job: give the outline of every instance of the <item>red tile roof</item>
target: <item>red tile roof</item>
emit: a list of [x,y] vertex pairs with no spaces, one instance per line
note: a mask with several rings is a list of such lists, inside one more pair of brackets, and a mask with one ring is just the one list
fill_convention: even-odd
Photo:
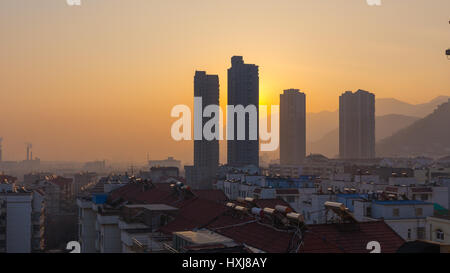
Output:
[[239,243],[242,243],[262,250],[271,253],[284,253],[288,251],[289,242],[294,238],[294,233],[290,232],[284,232],[278,231],[269,226],[264,225],[256,222],[254,218],[250,217],[239,218],[228,215],[223,215],[214,222],[209,225],[208,228],[222,235],[230,238]]
[[195,198],[189,202],[185,202],[184,206],[181,207],[177,214],[176,219],[160,229],[163,233],[170,234],[173,232],[191,230],[195,228],[201,228],[206,226],[224,213],[229,209],[223,205],[216,202],[204,199],[199,198]]
[[[349,231],[341,230],[337,224],[309,225],[304,235],[303,245],[299,249],[299,253],[368,253],[366,246],[371,241],[380,241],[382,253],[394,253],[405,241],[391,229],[387,224],[382,221],[376,222],[369,222],[359,223],[359,230],[355,230]],[[288,248],[291,240],[298,243],[299,239],[291,232],[277,230],[267,225],[256,222],[250,217],[246,217],[242,219],[234,218],[229,215],[225,215],[218,218],[215,222],[207,227],[216,232],[233,239],[237,242],[246,244],[270,253],[283,253],[288,252]]]
[[193,193],[200,198],[201,198],[217,202],[223,203],[229,200],[222,190],[193,190]]
[[[269,223],[258,221],[250,215],[233,216],[231,210],[223,204],[208,199],[204,196],[208,191],[200,193],[194,190],[194,195],[184,199],[174,193],[169,184],[155,184],[145,191],[142,184],[132,183],[113,191],[110,195],[110,200],[119,198],[136,203],[152,204],[159,203],[170,205],[179,208],[174,220],[159,230],[164,233],[169,234],[178,231],[184,231],[199,228],[207,228],[232,239],[239,243],[246,244],[270,253],[281,253],[288,252],[292,242],[299,243],[299,238],[294,233],[276,229]],[[383,253],[395,252],[405,241],[386,224],[382,221],[358,223],[359,229],[351,231],[340,229],[346,225],[329,224],[308,226],[304,236],[303,245],[299,248],[299,252],[310,253],[326,253],[353,252],[368,253],[366,246],[371,240],[380,242]],[[285,201],[278,199],[254,200],[259,207],[274,207],[278,205],[289,206]]]
[[110,193],[109,199],[112,200],[118,199],[120,198],[124,200],[132,203],[151,204],[161,203],[171,205],[175,201],[179,199],[173,193],[170,188],[170,184],[165,183],[161,183],[149,184],[149,188],[147,189],[144,188],[145,185],[140,183],[130,183],[115,190]]
[[365,248],[370,241],[376,241],[380,243],[382,253],[395,253],[405,241],[383,221],[373,221],[371,222],[364,222],[358,223],[359,230],[354,230],[344,231],[340,229],[338,224],[332,224],[310,225],[305,233],[303,246],[300,248],[300,252],[309,253],[313,253],[317,252],[322,253],[326,252],[363,253],[367,253],[370,251]]
[[255,202],[258,207],[263,208],[275,208],[275,206],[280,205],[288,207],[290,207],[289,203],[288,203],[282,199],[255,199]]

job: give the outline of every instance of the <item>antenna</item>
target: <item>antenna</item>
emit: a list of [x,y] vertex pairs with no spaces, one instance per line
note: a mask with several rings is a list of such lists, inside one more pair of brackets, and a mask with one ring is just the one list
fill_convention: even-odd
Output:
[[[447,59],[449,59],[450,61],[450,49],[447,49],[446,52]],[[450,20],[449,23],[450,25]]]

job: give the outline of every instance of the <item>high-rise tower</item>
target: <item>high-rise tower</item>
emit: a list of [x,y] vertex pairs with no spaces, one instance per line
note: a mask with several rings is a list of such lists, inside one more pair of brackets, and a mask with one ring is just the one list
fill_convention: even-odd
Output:
[[375,157],[375,95],[369,92],[363,90],[359,90],[354,93],[347,91],[340,96],[339,105],[339,148],[340,158],[345,159],[369,159]]
[[[202,139],[194,140],[194,166],[186,166],[186,174],[187,184],[196,189],[207,189],[211,188],[216,175],[219,163],[219,143],[217,139],[211,140],[206,140],[203,135]],[[193,111],[200,111],[210,105],[215,105],[219,106],[219,80],[218,75],[209,75],[202,71],[196,71],[194,78],[194,97],[202,99],[201,109],[196,109]],[[201,129],[203,128],[210,118],[201,117]],[[194,127],[200,127],[196,124],[199,120],[194,120]],[[221,130],[218,128],[213,128],[216,130]]]
[[[252,106],[256,106],[256,114],[257,118],[255,127],[249,125],[250,118],[248,113],[245,118],[245,140],[238,140],[237,123],[237,115],[234,116],[234,139],[230,140],[227,134],[227,157],[228,165],[236,167],[241,167],[249,165],[253,165],[259,168],[259,112],[259,67],[253,64],[245,64],[242,56],[234,56],[231,60],[232,66],[228,70],[228,105],[234,105],[232,106],[242,105],[243,107]],[[250,128],[255,128],[256,125],[256,133],[256,139],[250,139],[250,135],[255,135],[250,133]],[[230,126],[228,122],[227,126]]]
[[283,165],[298,165],[304,162],[306,154],[306,104],[305,102],[306,96],[297,89],[284,90],[284,93],[280,95],[280,163]]

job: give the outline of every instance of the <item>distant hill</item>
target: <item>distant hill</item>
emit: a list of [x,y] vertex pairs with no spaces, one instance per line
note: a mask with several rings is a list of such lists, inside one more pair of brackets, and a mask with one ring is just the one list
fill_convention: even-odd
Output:
[[333,112],[327,111],[316,113],[307,113],[306,118],[306,122],[307,142],[311,142],[316,141],[320,139],[338,125],[339,121],[339,115],[337,111]]
[[[391,98],[384,98],[376,99],[376,116],[378,117],[392,115],[407,116],[411,117],[422,118],[432,113],[437,106],[448,101],[449,96],[439,96],[429,102],[415,105],[404,102]],[[324,112],[312,113],[307,113],[307,141],[312,143],[318,141],[333,130],[338,127],[339,117],[338,111],[322,111]],[[380,133],[383,138],[390,135],[383,135],[384,129],[383,129],[376,133]],[[385,132],[391,132],[389,129]]]
[[[419,118],[407,116],[390,114],[392,115],[388,115],[376,117],[376,140],[378,141],[387,137],[391,136],[399,130],[405,128],[413,123],[419,119]],[[336,157],[339,152],[339,130],[340,129],[336,128],[317,141],[309,143],[308,148],[308,153],[319,153],[329,157]]]
[[443,103],[447,102],[450,97],[446,96],[439,96],[429,102],[421,104],[411,104],[400,101],[396,99],[388,98],[382,98],[376,99],[376,115],[380,116],[392,114],[398,114],[408,116],[418,117],[422,118],[432,113],[437,106]]
[[420,155],[432,157],[438,157],[450,154],[450,100],[447,102],[442,104],[431,114],[415,122],[411,125],[399,131],[392,136],[381,140],[377,145],[377,155],[382,156],[418,156]]
[[401,115],[395,114],[385,115],[376,117],[376,141],[378,141],[391,136],[400,130],[409,126],[421,118],[419,118],[412,116]]

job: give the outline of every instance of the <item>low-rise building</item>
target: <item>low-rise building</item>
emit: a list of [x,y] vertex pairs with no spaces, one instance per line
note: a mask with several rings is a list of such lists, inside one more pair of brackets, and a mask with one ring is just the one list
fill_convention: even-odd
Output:
[[435,242],[443,244],[450,246],[450,216],[446,215],[447,216],[431,216],[427,217],[426,221],[427,223],[427,229],[428,231],[426,235],[426,239]]
[[382,219],[406,241],[412,241],[420,239],[425,239],[426,233],[426,218],[434,215],[434,205],[431,203],[415,200],[376,200],[360,199],[358,200],[354,200],[354,209],[353,209],[355,217],[359,221],[370,221]]
[[43,220],[44,206],[43,197],[41,193],[28,190],[23,187],[17,187],[15,184],[16,179],[11,179],[2,175],[0,179],[0,252],[13,253],[26,253],[42,251],[44,246],[44,225]]

